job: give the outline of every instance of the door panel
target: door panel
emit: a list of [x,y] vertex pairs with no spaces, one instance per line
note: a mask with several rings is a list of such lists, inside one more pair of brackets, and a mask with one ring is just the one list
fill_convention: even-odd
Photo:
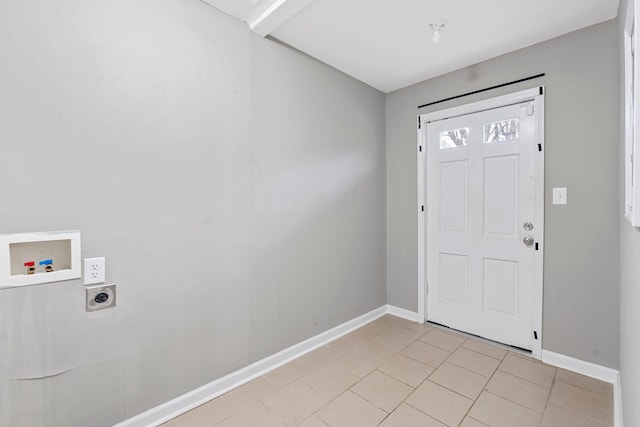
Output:
[[446,232],[467,232],[467,221],[468,181],[468,161],[459,161],[457,162],[448,162],[440,165],[440,179],[441,189],[440,193],[441,225],[441,231]]
[[502,236],[513,237],[516,232],[518,213],[518,172],[519,160],[517,155],[497,157],[489,157],[484,159],[484,211],[485,237],[497,237]]
[[523,237],[536,233],[523,229],[523,223],[535,223],[535,157],[536,152],[535,115],[528,102],[427,123],[427,157],[426,164],[427,184],[427,319],[442,324],[514,346],[531,349],[533,344],[533,273],[534,247],[523,244]]
[[483,280],[484,294],[484,311],[491,311],[516,317],[517,319],[518,297],[518,262],[484,258],[483,270],[484,270]]
[[440,256],[440,279],[441,297],[444,302],[463,306],[467,307],[468,271],[468,257],[462,255],[441,253]]

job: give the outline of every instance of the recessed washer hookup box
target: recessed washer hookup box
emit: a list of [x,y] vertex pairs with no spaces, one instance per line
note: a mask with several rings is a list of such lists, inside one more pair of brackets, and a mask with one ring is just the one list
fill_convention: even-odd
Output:
[[62,231],[4,234],[0,234],[0,288],[39,284],[76,279],[81,277],[81,264],[80,231]]

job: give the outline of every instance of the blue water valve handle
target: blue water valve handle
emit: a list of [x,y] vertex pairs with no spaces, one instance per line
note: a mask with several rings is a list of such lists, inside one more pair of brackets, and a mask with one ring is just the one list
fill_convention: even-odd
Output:
[[48,260],[43,260],[39,261],[39,265],[44,267],[45,272],[53,272],[53,263],[52,259],[46,259]]

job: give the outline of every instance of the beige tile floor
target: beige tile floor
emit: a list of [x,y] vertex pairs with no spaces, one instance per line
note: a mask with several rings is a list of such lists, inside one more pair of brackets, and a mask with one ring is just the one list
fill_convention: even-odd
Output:
[[421,325],[387,315],[369,324],[166,423],[166,427],[234,426],[245,427],[261,426],[346,427],[367,426],[402,427],[421,426],[502,427],[534,426],[553,427],[600,427],[613,425],[613,394],[611,385],[539,362],[529,357],[486,342],[431,325]]

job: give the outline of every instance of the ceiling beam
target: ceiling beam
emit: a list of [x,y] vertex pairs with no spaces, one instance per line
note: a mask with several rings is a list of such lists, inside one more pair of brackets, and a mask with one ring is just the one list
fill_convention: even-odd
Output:
[[268,35],[301,10],[314,0],[275,0],[272,4],[247,22],[251,30],[263,37]]

